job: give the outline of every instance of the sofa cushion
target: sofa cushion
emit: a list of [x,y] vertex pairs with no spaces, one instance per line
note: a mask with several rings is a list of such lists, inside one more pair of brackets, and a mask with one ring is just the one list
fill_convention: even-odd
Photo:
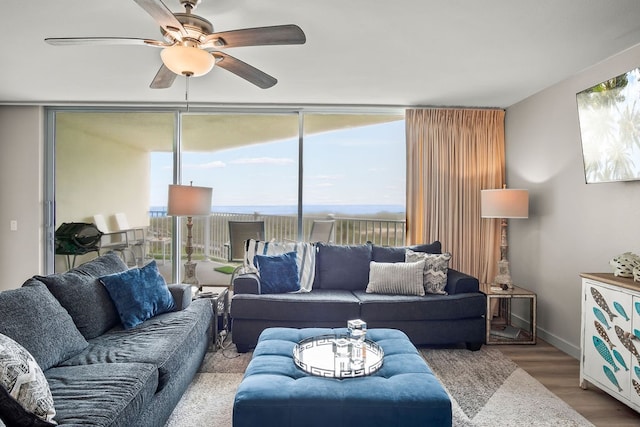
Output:
[[268,294],[295,292],[300,290],[300,284],[296,259],[296,252],[290,252],[280,255],[255,255],[254,259],[254,263],[257,268],[260,279],[260,285],[261,293]]
[[105,363],[92,365],[57,367],[50,369],[46,373],[56,405],[57,413],[55,420],[62,425],[113,426],[130,426],[139,424],[138,416],[152,400],[158,387],[158,369],[151,364],[133,363]]
[[47,289],[44,284],[34,279],[30,279],[20,288],[0,292],[0,334],[4,334],[20,344],[34,357],[40,367],[44,371],[78,353],[87,347],[88,343],[80,333],[67,312]]
[[427,294],[422,296],[388,295],[367,293],[363,291],[353,291],[354,295],[360,300],[361,319],[365,320],[371,328],[376,322],[401,321],[451,320],[482,317],[486,310],[486,304],[485,295],[481,293],[472,294],[440,295]]
[[423,287],[424,260],[418,262],[404,263],[379,263],[372,260],[370,264],[369,282],[366,289],[366,293],[376,293],[402,295],[425,295],[424,285]]
[[278,321],[297,321],[301,322],[318,321],[326,322],[339,321],[345,321],[349,319],[355,319],[359,317],[359,301],[350,291],[338,290],[315,289],[307,293],[262,295],[248,294],[237,294],[233,296],[231,316],[235,319],[253,319],[257,318],[267,321],[271,320]]
[[434,254],[415,252],[410,249],[406,249],[405,261],[411,263],[422,261],[424,262],[423,286],[426,293],[446,295],[445,287],[447,286],[447,279],[448,267],[451,257],[451,253],[447,252],[443,254]]
[[122,272],[99,277],[114,302],[120,318],[125,329],[129,329],[138,325],[156,315],[170,311],[174,309],[175,303],[163,277],[159,272],[155,260],[140,268],[135,268]]
[[34,358],[23,347],[7,336],[0,334],[0,418],[12,425],[22,425],[41,424],[40,421],[51,422],[55,414],[52,396],[46,378]]
[[45,276],[36,276],[35,278],[44,283],[50,291],[67,311],[72,318],[78,329],[87,340],[100,335],[118,324],[120,320],[114,304],[107,291],[97,278],[105,275],[125,271],[129,269],[116,253],[110,252],[73,269],[65,273]]
[[369,264],[371,260],[371,245],[337,245],[317,243],[316,268],[316,279],[314,283],[314,288],[323,289],[331,289],[364,290],[368,284],[369,276]]
[[296,254],[296,260],[298,268],[300,288],[300,292],[307,292],[311,290],[314,282],[316,265],[316,249],[314,244],[306,242],[273,242],[250,239],[247,242],[244,258],[244,273],[258,273],[253,260],[256,255],[278,255],[294,251]]
[[207,335],[207,331],[211,327],[213,312],[210,300],[206,299],[196,299],[186,309],[158,315],[146,321],[134,329],[125,330],[122,326],[117,326],[106,333],[89,341],[89,345],[85,350],[62,363],[61,366],[87,365],[109,363],[146,363],[156,366],[159,371],[159,378],[158,389],[162,389],[169,383],[173,377],[183,375],[182,368],[186,360],[193,357],[192,352]]
[[432,243],[401,247],[392,247],[373,245],[372,248],[372,260],[378,262],[405,262],[405,255],[406,249],[410,249],[415,252],[420,252],[437,254],[441,253],[441,243],[437,240]]

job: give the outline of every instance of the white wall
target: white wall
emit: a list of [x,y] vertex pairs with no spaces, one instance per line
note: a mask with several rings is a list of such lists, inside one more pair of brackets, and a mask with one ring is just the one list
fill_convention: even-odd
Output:
[[581,311],[579,272],[612,272],[608,261],[625,250],[640,254],[640,182],[593,184],[585,185],[576,101],[576,93],[604,80],[640,66],[640,45],[590,68],[507,109],[506,118],[506,149],[507,183],[510,188],[526,188],[530,190],[530,215],[528,220],[511,220],[509,226],[509,260],[514,281],[538,294],[538,326],[541,337],[575,357],[579,356]]
[[[1,275],[0,290],[20,287],[25,280],[33,275],[43,273],[43,256],[42,241],[43,207],[42,189],[43,179],[43,109],[39,107],[10,107],[0,106],[0,269]],[[17,231],[10,231],[10,220],[17,220]]]

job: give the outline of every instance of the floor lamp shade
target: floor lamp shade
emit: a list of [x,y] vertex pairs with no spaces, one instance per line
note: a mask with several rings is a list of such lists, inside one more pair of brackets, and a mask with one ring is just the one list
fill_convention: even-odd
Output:
[[211,214],[212,188],[206,187],[187,186],[181,185],[169,185],[168,200],[168,216],[186,216],[190,217],[207,215]]
[[529,203],[528,190],[516,189],[492,189],[481,191],[481,216],[484,218],[528,218],[528,211]]

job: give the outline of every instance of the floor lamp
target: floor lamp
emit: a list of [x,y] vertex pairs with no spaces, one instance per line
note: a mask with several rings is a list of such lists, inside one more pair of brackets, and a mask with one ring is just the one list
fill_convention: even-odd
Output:
[[496,286],[500,286],[504,289],[509,289],[514,288],[509,269],[509,263],[507,259],[507,219],[523,219],[528,218],[528,207],[529,203],[528,194],[528,190],[516,189],[507,189],[506,187],[502,189],[481,190],[481,218],[497,218],[501,220],[501,232],[500,259],[498,262],[498,273],[493,281]]
[[181,283],[195,285],[199,284],[196,274],[196,267],[197,263],[191,261],[191,256],[193,252],[192,239],[192,228],[193,224],[192,219],[193,216],[208,216],[211,212],[212,188],[178,185],[169,185],[168,198],[168,216],[187,216],[187,238],[185,250],[187,255],[187,261],[185,264],[185,276]]

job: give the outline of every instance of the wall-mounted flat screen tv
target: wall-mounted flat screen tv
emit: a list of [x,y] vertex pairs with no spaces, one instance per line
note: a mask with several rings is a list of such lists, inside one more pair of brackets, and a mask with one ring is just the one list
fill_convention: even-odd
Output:
[[640,180],[640,67],[628,72],[602,82],[594,86],[577,93],[577,102],[586,183]]

